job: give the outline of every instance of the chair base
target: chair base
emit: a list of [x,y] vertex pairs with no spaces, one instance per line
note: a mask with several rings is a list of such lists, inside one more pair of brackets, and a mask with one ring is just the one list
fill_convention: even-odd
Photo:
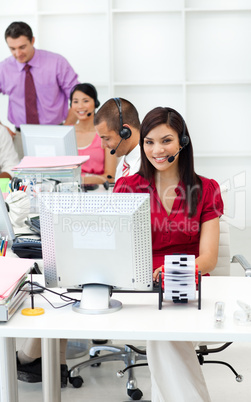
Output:
[[[130,396],[132,400],[140,400],[143,395],[142,391],[137,387],[137,381],[134,374],[134,366],[138,360],[146,360],[146,354],[145,350],[136,348],[130,345],[126,345],[123,347],[118,347],[107,345],[92,346],[89,352],[90,358],[87,360],[72,367],[69,371],[69,381],[75,388],[75,384],[79,385],[79,378],[83,378],[79,374],[80,370],[84,369],[85,367],[92,366],[98,367],[102,363],[112,361],[123,361],[128,372],[128,378],[126,387],[128,396]],[[101,355],[99,355],[103,352],[108,352]],[[117,373],[118,377],[121,376]]]

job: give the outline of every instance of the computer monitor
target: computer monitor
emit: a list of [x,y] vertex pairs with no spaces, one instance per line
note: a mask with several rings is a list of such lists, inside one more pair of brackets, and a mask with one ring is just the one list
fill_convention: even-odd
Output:
[[66,288],[83,287],[81,302],[74,306],[75,311],[86,313],[102,313],[115,311],[121,308],[121,303],[110,298],[110,288],[135,291],[139,290],[148,291],[152,290],[152,254],[150,208],[149,194],[128,194],[50,193],[40,193],[40,221],[44,268],[46,286],[51,287],[57,286]]
[[23,146],[24,156],[37,156],[42,157],[65,156],[74,156],[78,155],[75,130],[75,126],[57,125],[40,125],[24,124],[20,126],[22,142]]
[[8,212],[5,201],[4,200],[3,195],[0,188],[0,234],[3,238],[4,237],[8,236],[9,241],[12,242],[15,238],[15,236],[13,228]]

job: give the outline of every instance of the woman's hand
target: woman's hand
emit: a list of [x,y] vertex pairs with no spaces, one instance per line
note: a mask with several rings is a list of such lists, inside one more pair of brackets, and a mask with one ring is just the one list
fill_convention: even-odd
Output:
[[158,282],[159,282],[159,272],[162,272],[162,266],[158,268],[156,268],[156,269],[153,273],[153,281]]

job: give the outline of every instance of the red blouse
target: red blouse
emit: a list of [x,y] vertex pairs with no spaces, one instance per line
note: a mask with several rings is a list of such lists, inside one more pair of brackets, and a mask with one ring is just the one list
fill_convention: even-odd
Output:
[[150,182],[137,174],[121,178],[117,180],[113,191],[125,193],[150,193],[151,217],[153,255],[153,271],[164,263],[164,255],[177,253],[181,254],[192,254],[197,258],[199,254],[200,228],[202,223],[215,218],[223,214],[223,204],[218,183],[214,180],[200,176],[202,183],[202,193],[201,198],[198,204],[196,213],[193,217],[189,218],[188,213],[184,203],[185,195],[184,186],[180,182],[175,190],[177,196],[174,201],[172,209],[169,215],[167,213],[158,195],[155,184],[154,179]]

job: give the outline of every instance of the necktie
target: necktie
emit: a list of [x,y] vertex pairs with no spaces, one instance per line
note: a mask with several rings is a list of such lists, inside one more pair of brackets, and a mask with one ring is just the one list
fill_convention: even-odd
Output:
[[125,159],[124,159],[122,171],[122,176],[125,177],[129,175],[130,171],[130,166],[126,161]]
[[26,73],[25,82],[25,99],[26,119],[26,123],[29,124],[39,124],[39,121],[37,109],[37,102],[36,91],[32,75],[30,71],[31,66],[27,64],[26,64],[24,68]]

